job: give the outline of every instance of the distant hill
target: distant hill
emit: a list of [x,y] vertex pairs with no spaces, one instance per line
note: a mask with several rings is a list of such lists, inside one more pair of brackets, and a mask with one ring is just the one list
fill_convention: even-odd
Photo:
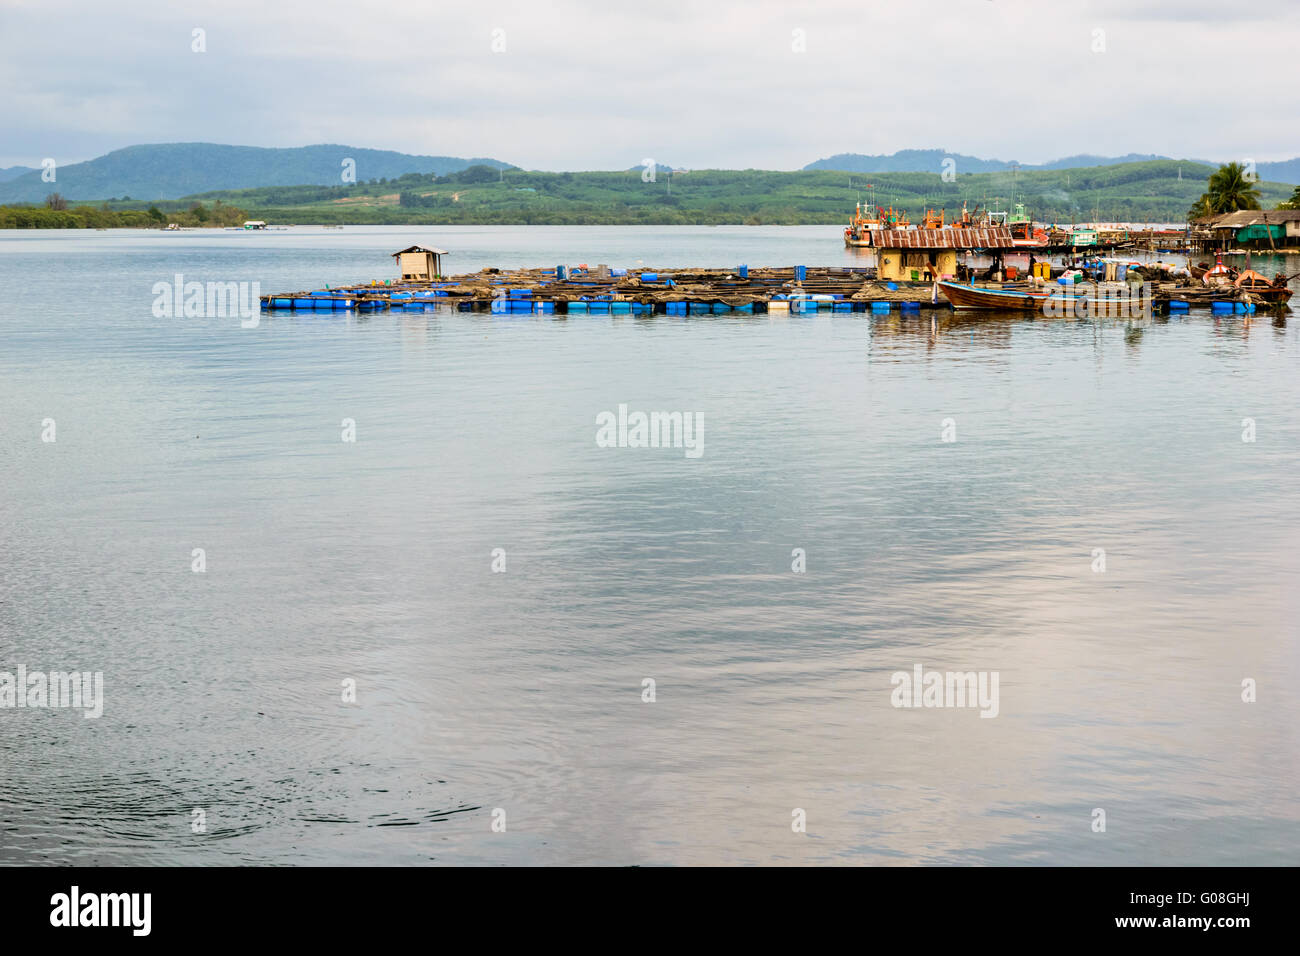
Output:
[[0,183],[7,182],[29,172],[39,171],[32,167],[22,166],[13,166],[6,168],[0,168]]
[[315,185],[342,184],[343,160],[354,160],[357,182],[392,178],[411,173],[443,175],[477,164],[505,170],[513,166],[495,159],[411,155],[398,152],[341,145],[319,145],[291,148],[267,148],[198,143],[138,145],[117,150],[90,161],[58,167],[55,183],[43,182],[40,169],[23,171],[6,181],[0,176],[0,203],[39,202],[54,190],[73,200],[94,200],[128,196],[134,199],[171,199],[202,192],[288,184]]
[[[1142,162],[1164,160],[1169,160],[1173,157],[1154,154],[1143,154],[1131,153],[1121,157],[1111,157],[1088,154],[1078,154],[1041,164],[1035,165],[1022,165],[1022,168],[1033,169],[1061,169],[1116,165],[1133,162]],[[1209,162],[1197,160],[1187,160],[1191,162]]]
[[[1118,157],[1111,157],[1088,154],[1075,155],[1040,164],[1017,163],[1012,160],[987,159],[939,150],[901,150],[892,154],[876,154],[842,153],[810,163],[803,168],[807,170],[835,170],[859,173],[894,172],[942,172],[944,159],[950,157],[956,161],[956,173],[963,174],[1006,171],[1016,164],[1022,170],[1060,170],[1108,166],[1151,161],[1174,161],[1214,166],[1218,165],[1207,160],[1191,159],[1176,160],[1166,156],[1133,153]],[[1300,157],[1286,161],[1257,163],[1256,172],[1265,181],[1300,184]]]
[[[656,174],[661,173],[665,173],[671,170],[677,170],[682,168],[672,164],[657,160],[655,160],[655,164]],[[638,164],[634,166],[628,167],[628,171],[634,171],[639,173],[643,171],[647,168],[644,164]]]
[[1010,167],[1011,162],[995,159],[990,160],[941,150],[899,150],[892,154],[867,155],[854,153],[842,153],[805,165],[804,170],[833,170],[868,173],[879,172],[939,172],[945,159],[951,157],[956,161],[958,173],[975,173],[1001,171]]
[[[467,224],[755,224],[846,223],[857,201],[869,198],[857,178],[842,171],[693,170],[687,175],[658,175],[652,183],[642,179],[640,166],[626,171],[560,172],[510,170],[498,175],[470,169],[434,179],[413,174],[380,185],[267,187],[188,197],[179,206],[197,200],[210,204],[217,200],[278,224],[326,223],[440,225]],[[876,200],[906,209],[915,219],[925,208],[945,208],[952,216],[963,206],[1006,209],[1019,200],[1038,221],[1066,223],[1094,219],[1139,222],[1180,222],[1215,168],[1186,161],[1152,161],[1059,170],[996,171],[961,175],[947,183],[933,171],[872,173]],[[1293,194],[1294,186],[1273,182],[1259,183],[1262,204],[1270,209]],[[116,203],[113,208],[144,205]]]
[[1266,180],[1300,185],[1300,158],[1294,158],[1290,160],[1274,162],[1261,162],[1257,164],[1257,172],[1261,179]]

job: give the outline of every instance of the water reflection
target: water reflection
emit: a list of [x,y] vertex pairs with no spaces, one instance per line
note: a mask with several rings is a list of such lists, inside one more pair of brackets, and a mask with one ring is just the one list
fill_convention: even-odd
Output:
[[[1194,314],[1143,321],[1050,321],[1023,313],[513,320],[448,311],[321,318],[273,315],[254,332],[207,322],[148,323],[148,276],[170,274],[171,247],[150,236],[127,258],[77,238],[75,272],[47,265],[48,251],[0,257],[0,486],[0,664],[82,662],[105,671],[109,704],[98,722],[53,713],[0,715],[7,778],[0,792],[0,861],[210,863],[1130,863],[1291,862],[1300,851],[1300,699],[1282,692],[1241,703],[1242,678],[1280,689],[1300,682],[1295,640],[1300,428],[1289,323]],[[823,232],[513,231],[455,234],[468,268],[503,246],[523,261],[815,261]],[[409,237],[402,229],[281,246],[192,242],[218,274],[262,274],[265,287],[305,288]],[[704,457],[595,445],[595,415],[619,404],[702,413],[707,426]],[[891,706],[891,673],[914,667],[1000,673],[1000,715]],[[209,806],[213,840],[196,840],[187,827],[191,807]],[[1116,832],[1103,840],[1088,827],[1093,807],[1105,807]],[[59,419],[58,445],[40,445],[31,423]],[[69,281],[96,297],[95,311],[68,302]],[[509,839],[489,831],[494,807],[508,809]],[[790,832],[791,808],[808,811],[808,836]],[[208,572],[190,572],[191,548],[207,548]],[[357,706],[338,700],[343,678],[357,680]],[[357,442],[340,442],[340,418],[356,420]],[[509,556],[505,574],[491,571],[495,548]]]

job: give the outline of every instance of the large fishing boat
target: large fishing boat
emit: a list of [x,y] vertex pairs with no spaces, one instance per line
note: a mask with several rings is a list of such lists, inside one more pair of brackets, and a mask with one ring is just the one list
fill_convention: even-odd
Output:
[[844,231],[845,245],[851,247],[877,247],[876,234],[883,229],[906,229],[910,224],[905,211],[896,210],[891,206],[884,211],[874,204],[864,204],[859,202],[856,207],[854,216],[849,225]]
[[1049,237],[1044,229],[1035,227],[1031,216],[1027,214],[1023,203],[1016,203],[1007,223],[1011,231],[1014,244],[1017,249],[1045,249],[1049,243]]

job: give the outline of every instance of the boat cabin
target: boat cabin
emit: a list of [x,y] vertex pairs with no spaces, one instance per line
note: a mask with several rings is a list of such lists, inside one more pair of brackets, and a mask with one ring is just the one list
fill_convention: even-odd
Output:
[[399,278],[404,281],[428,281],[442,276],[440,257],[449,253],[445,250],[414,245],[392,254],[397,261]]

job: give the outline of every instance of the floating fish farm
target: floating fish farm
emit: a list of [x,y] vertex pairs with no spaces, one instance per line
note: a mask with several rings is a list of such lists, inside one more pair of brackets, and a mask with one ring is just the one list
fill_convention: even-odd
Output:
[[[449,278],[375,281],[365,284],[260,296],[263,311],[325,312],[426,311],[447,309],[505,315],[540,314],[571,315],[705,315],[789,313],[884,313],[953,308],[934,282],[881,281],[872,267],[739,267],[732,269],[635,270],[585,266],[506,270],[491,268]],[[1212,290],[1197,286],[1156,282],[1152,306],[1160,313],[1206,307],[1219,314],[1256,311],[1238,301],[1236,290]],[[1031,282],[982,283],[977,287],[1006,290],[1034,288]]]
[[263,310],[362,311],[394,310],[417,311],[440,308],[494,313],[682,315],[767,313],[776,311],[805,312],[860,312],[949,308],[947,301],[937,294],[932,283],[874,282],[874,269],[859,267],[823,267],[749,268],[743,265],[731,270],[678,269],[657,271],[575,267],[510,270],[489,269],[444,280],[374,282],[370,284],[261,296]]

